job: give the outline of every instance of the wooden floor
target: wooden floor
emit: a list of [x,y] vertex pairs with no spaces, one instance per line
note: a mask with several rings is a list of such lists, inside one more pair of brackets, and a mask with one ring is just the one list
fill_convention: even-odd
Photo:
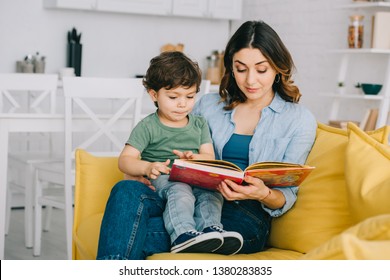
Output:
[[34,257],[32,248],[26,248],[24,244],[24,209],[12,209],[9,234],[5,238],[5,260],[66,260],[66,248],[64,216],[64,211],[59,209],[53,209],[51,228],[49,232],[42,232],[42,236],[41,255],[38,257]]

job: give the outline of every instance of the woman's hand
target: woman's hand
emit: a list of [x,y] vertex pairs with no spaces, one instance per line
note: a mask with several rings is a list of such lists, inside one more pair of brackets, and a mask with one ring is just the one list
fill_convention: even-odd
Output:
[[266,186],[262,180],[251,176],[247,176],[243,179],[249,185],[239,185],[234,182],[230,180],[225,180],[218,185],[218,190],[221,192],[225,199],[230,201],[237,200],[245,200],[247,199],[256,200],[266,205],[267,207],[275,209],[279,208],[283,206],[285,202],[285,197],[280,191],[276,190],[272,190]]
[[138,181],[148,186],[148,187],[154,191],[157,189],[151,184],[151,183],[148,179],[142,176],[133,176],[126,174],[124,174],[124,180],[131,180]]
[[247,199],[256,200],[260,200],[265,197],[269,194],[269,188],[264,184],[262,180],[251,176],[245,176],[244,181],[250,185],[239,185],[234,182],[230,180],[226,180],[221,183],[218,189],[223,195],[227,200],[243,200]]

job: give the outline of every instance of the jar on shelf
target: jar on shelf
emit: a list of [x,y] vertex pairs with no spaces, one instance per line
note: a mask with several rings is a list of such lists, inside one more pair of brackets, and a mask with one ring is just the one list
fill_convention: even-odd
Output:
[[364,16],[362,15],[352,15],[354,16],[350,16],[350,22],[348,30],[348,44],[349,48],[362,48],[363,46],[363,39],[364,27],[363,22]]
[[223,67],[223,51],[219,51],[215,50],[217,51],[213,51],[211,55],[207,57],[208,66],[207,69],[206,75],[206,79],[210,80],[211,84],[219,84],[221,80],[223,73],[224,68]]

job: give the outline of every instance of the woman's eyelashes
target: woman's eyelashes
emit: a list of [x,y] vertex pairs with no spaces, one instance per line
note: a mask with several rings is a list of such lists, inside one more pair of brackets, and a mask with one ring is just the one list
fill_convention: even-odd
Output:
[[[260,74],[263,74],[267,72],[267,69],[256,69],[256,72]],[[244,73],[248,70],[246,69],[241,69],[237,68],[236,71],[239,73]]]

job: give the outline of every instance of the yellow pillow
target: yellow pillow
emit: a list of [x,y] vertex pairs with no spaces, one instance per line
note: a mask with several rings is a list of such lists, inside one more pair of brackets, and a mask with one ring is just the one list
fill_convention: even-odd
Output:
[[[269,242],[270,246],[282,249],[293,250],[304,253],[322,244],[334,236],[340,233],[352,225],[353,221],[350,214],[345,178],[345,153],[348,141],[348,134],[346,130],[335,128],[319,123],[315,142],[309,155],[306,164],[317,167],[302,184],[299,189],[298,198],[292,209],[280,217],[273,219],[272,224]],[[369,133],[373,137],[381,141],[388,137],[389,130],[383,128]]]
[[[366,131],[367,134],[371,136],[371,138],[372,138],[383,144],[388,144],[390,141],[389,137],[390,135],[390,126],[384,126],[374,131]],[[355,126],[356,128],[356,125]]]
[[351,259],[390,259],[390,214],[381,215],[370,218],[350,228],[349,229],[333,238],[324,244],[310,251],[300,259],[313,259],[317,260],[328,259],[332,260]]
[[276,248],[293,250],[305,253],[323,243],[351,226],[352,222],[349,213],[344,174],[344,156],[348,138],[347,132],[341,129],[335,128],[319,123],[315,142],[309,155],[306,164],[317,167],[300,186],[298,194],[298,198],[292,209],[280,217],[273,219],[272,224],[269,242],[271,246]]
[[75,160],[76,165],[75,196],[73,235],[73,259],[92,259],[96,258],[96,254],[101,221],[102,216],[105,209],[106,203],[112,188],[117,182],[123,179],[123,175],[118,168],[118,158],[114,157],[97,157],[83,150],[80,149],[76,151]]
[[346,151],[346,180],[351,214],[355,222],[363,221],[366,218],[381,214],[390,214],[390,146],[378,142],[374,140],[353,123],[348,124],[349,140]]

